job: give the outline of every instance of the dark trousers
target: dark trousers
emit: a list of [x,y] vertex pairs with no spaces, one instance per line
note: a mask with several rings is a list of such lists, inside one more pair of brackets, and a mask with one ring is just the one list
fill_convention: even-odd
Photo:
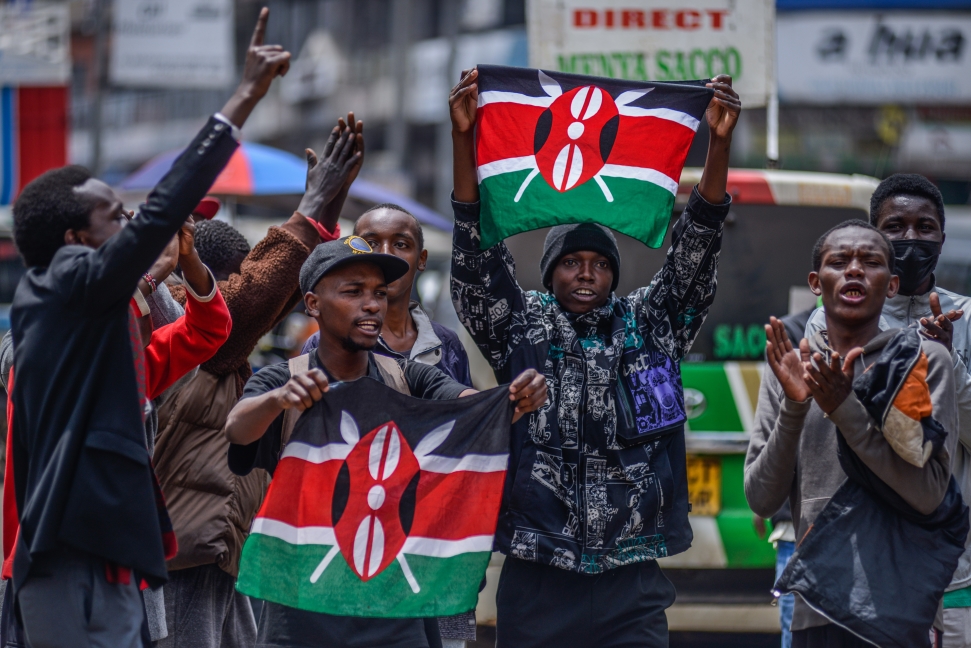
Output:
[[668,632],[665,610],[675,601],[675,589],[654,560],[612,569],[596,575],[587,575],[507,557],[500,576],[497,599],[497,648],[591,648],[667,648]]
[[248,598],[235,590],[235,578],[222,570],[215,563],[169,572],[169,582],[164,585],[164,595],[168,636],[155,643],[157,648],[250,648],[256,641],[256,621]]
[[[867,642],[839,626],[831,624],[806,629],[792,632],[792,648],[872,648],[873,644]],[[939,636],[935,636],[934,648],[939,648],[940,644]],[[930,634],[926,646],[932,646]]]
[[126,585],[106,582],[105,560],[76,551],[60,549],[35,557],[28,576],[18,592],[17,597],[28,645],[32,648],[72,648],[78,646],[97,648],[142,648],[144,644],[145,615],[143,601],[134,578]]

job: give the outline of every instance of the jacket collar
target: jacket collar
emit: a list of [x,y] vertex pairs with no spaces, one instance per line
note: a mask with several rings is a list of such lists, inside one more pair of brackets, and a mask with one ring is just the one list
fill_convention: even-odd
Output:
[[908,321],[909,316],[915,314],[922,314],[930,311],[929,300],[930,293],[936,290],[936,277],[932,275],[930,288],[925,293],[918,295],[906,296],[899,293],[893,297],[887,299],[883,310],[884,314],[889,316],[899,321]]
[[[895,336],[899,331],[899,329],[889,329],[887,330],[882,330],[863,347],[863,353],[858,362],[862,361],[866,365],[868,359],[871,355],[880,351],[885,347],[889,340]],[[811,352],[815,353],[819,353],[828,360],[833,350],[828,341],[828,332],[824,329],[815,333],[808,339]]]
[[391,349],[385,342],[383,337],[379,337],[379,345],[386,355],[390,355],[401,358],[414,359],[418,356],[422,355],[442,346],[442,342],[435,332],[430,319],[417,302],[413,300],[410,304],[410,312],[417,330],[416,340],[408,356]]

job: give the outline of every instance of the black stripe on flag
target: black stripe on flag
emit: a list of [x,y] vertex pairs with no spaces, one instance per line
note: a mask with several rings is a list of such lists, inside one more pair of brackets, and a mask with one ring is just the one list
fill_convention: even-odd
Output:
[[[704,86],[710,79],[687,81],[676,83],[635,81],[583,75],[544,70],[544,74],[558,82],[564,93],[581,86],[595,85],[603,89],[615,99],[625,91],[653,89],[641,98],[626,105],[646,109],[657,108],[666,108],[686,113],[701,120],[714,91]],[[516,93],[534,97],[545,97],[550,96],[542,89],[537,69],[490,65],[477,65],[479,92],[499,91]]]

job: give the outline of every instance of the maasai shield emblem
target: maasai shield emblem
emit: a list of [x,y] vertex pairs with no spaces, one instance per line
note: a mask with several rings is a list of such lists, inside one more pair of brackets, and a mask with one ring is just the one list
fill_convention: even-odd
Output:
[[384,617],[423,617],[456,614],[474,608],[480,582],[490,556],[508,456],[509,424],[512,412],[505,389],[501,388],[456,401],[426,401],[404,396],[375,381],[364,379],[336,387],[300,418],[274,474],[270,489],[244,548],[237,587],[243,593],[301,609],[338,615]]

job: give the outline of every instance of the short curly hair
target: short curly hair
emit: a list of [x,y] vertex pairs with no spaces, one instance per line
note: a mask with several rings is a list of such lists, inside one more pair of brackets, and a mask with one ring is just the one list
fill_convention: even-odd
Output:
[[944,200],[940,191],[928,178],[918,174],[894,174],[883,180],[875,190],[871,197],[870,204],[870,224],[876,226],[881,209],[886,201],[898,195],[913,196],[927,199],[934,205],[942,231],[944,230],[945,218]]
[[[362,213],[362,217],[366,214],[381,209],[386,209],[403,213],[411,217],[413,220],[417,236],[418,249],[420,251],[424,249],[424,238],[423,229],[421,223],[416,216],[401,206],[393,203],[382,203],[374,206]],[[357,222],[360,222],[360,217],[355,224],[354,232],[357,233]]]
[[65,245],[64,236],[67,231],[85,229],[90,225],[90,215],[96,203],[75,190],[93,177],[89,170],[80,166],[70,165],[45,172],[25,186],[13,206],[13,231],[15,243],[27,267],[47,267],[58,249]]
[[877,233],[883,241],[887,256],[889,271],[893,274],[895,270],[895,256],[893,246],[888,236],[874,226],[862,220],[856,219],[843,221],[843,222],[833,227],[827,231],[817,239],[812,251],[812,263],[813,271],[816,272],[820,271],[823,251],[827,240],[833,232],[844,229],[853,227],[872,231]]
[[210,268],[218,280],[224,280],[231,274],[239,271],[239,266],[243,258],[248,255],[251,249],[249,244],[240,232],[225,222],[217,220],[206,220],[196,224],[195,233],[195,246],[201,260],[204,264]]

